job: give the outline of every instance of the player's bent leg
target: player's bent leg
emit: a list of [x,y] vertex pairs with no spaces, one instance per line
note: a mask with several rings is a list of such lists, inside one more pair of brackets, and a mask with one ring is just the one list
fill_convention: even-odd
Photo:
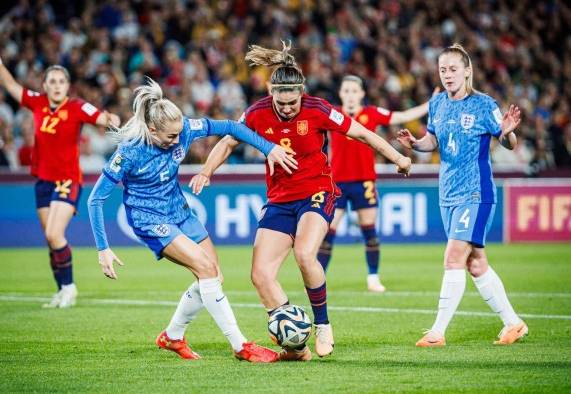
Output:
[[269,312],[287,303],[288,298],[277,280],[278,273],[280,268],[287,256],[293,244],[291,236],[282,232],[264,228],[258,228],[256,235],[253,251],[251,278],[262,303]]
[[367,283],[367,287],[370,292],[381,293],[385,292],[386,288],[382,284],[380,280],[379,270],[380,266],[380,243],[376,228],[376,223],[378,210],[375,206],[370,208],[365,208],[357,210],[359,223],[365,244],[365,253],[368,270]]
[[278,360],[277,353],[248,342],[241,332],[227,298],[222,289],[221,282],[218,276],[218,268],[216,262],[204,249],[184,235],[178,235],[163,251],[163,255],[171,260],[188,268],[199,278],[198,284],[200,296],[203,304],[231,345],[237,358],[255,362],[273,362]]
[[318,262],[316,258],[317,251],[321,241],[327,230],[327,221],[318,213],[309,211],[304,213],[301,217],[298,223],[294,247],[294,254],[299,267],[301,271],[314,315],[315,333],[316,338],[315,349],[318,356],[323,357],[332,353],[334,346],[333,331],[328,319],[327,308],[327,296],[325,275],[321,266]]
[[503,283],[491,266],[489,266],[486,254],[483,248],[474,247],[467,264],[474,283],[481,296],[490,307],[501,319],[504,325],[498,336],[498,340],[493,344],[504,345],[508,345],[514,343],[528,334],[528,327],[516,314],[507,296]]
[[54,274],[57,278],[56,280],[61,288],[57,297],[59,300],[57,307],[66,308],[76,304],[77,290],[73,280],[72,251],[65,237],[65,231],[76,210],[74,205],[64,201],[56,201],[52,200],[49,207],[47,218],[45,225],[45,233],[46,239],[50,248],[50,259]]

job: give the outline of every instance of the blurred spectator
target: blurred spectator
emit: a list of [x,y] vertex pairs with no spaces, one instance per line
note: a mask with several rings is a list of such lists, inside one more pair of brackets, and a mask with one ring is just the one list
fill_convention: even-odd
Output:
[[[51,63],[62,63],[69,69],[74,81],[72,92],[100,105],[115,105],[123,120],[130,116],[132,91],[146,74],[161,82],[171,99],[189,116],[211,116],[234,117],[249,104],[267,94],[268,70],[259,67],[249,68],[243,60],[249,43],[279,48],[281,39],[292,39],[295,55],[307,77],[308,92],[336,102],[339,78],[348,73],[356,73],[367,82],[369,102],[392,109],[403,109],[422,103],[440,83],[436,69],[437,57],[443,48],[457,41],[466,47],[476,65],[475,87],[495,98],[502,109],[510,102],[519,105],[523,113],[523,123],[520,128],[521,145],[516,152],[504,152],[500,147],[491,155],[496,162],[514,161],[529,165],[535,171],[545,168],[569,166],[569,130],[571,99],[571,7],[562,0],[481,1],[453,0],[445,3],[435,0],[380,1],[346,0],[316,1],[166,1],[108,0],[81,2],[56,15],[61,2],[43,0],[39,2],[21,1],[0,18],[0,51],[5,62],[20,82],[40,91],[42,72]],[[14,104],[0,97],[0,116],[19,139],[22,117],[20,110],[14,117]],[[256,162],[261,159],[245,148],[234,151],[232,160],[238,162]],[[210,142],[192,151],[185,162],[201,162]],[[438,156],[409,153],[419,162],[434,162]],[[98,151],[102,134],[90,131],[92,149]]]

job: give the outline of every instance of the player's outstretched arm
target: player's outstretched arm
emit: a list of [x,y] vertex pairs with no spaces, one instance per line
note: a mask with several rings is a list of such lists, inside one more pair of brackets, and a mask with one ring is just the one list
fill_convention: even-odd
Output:
[[220,140],[214,147],[208,156],[206,161],[201,170],[197,175],[193,176],[189,184],[189,186],[194,194],[200,194],[200,193],[204,187],[210,185],[210,178],[219,167],[223,164],[233,151],[233,150],[241,143],[231,136],[227,135]]
[[[402,124],[410,121],[418,119],[422,117],[428,113],[429,107],[429,100],[422,104],[404,111],[393,111],[389,124],[392,125]],[[441,91],[438,87],[434,89],[432,96],[436,95]]]
[[502,131],[499,140],[502,145],[506,148],[511,150],[515,148],[517,144],[517,137],[514,131],[520,125],[521,121],[521,113],[518,107],[510,104],[509,110],[503,115],[502,121],[500,127]]
[[88,211],[92,230],[98,251],[99,263],[105,276],[111,279],[118,279],[113,267],[113,262],[116,261],[120,265],[124,265],[109,247],[105,230],[103,211],[103,205],[105,201],[110,195],[116,184],[105,175],[101,175],[90,195],[88,201]]
[[397,165],[397,171],[407,176],[410,171],[411,167],[411,160],[400,153],[383,138],[376,134],[371,132],[358,122],[352,119],[351,125],[347,133],[347,136],[358,140],[368,145],[392,162]]
[[97,118],[96,121],[96,125],[106,127],[112,127],[116,128],[120,126],[120,119],[118,115],[111,113],[107,111],[103,111]]
[[438,147],[438,143],[436,137],[430,133],[426,133],[426,135],[420,139],[416,139],[408,129],[401,129],[397,134],[397,139],[400,144],[407,148],[422,152],[429,152],[433,151]]
[[9,71],[5,66],[0,57],[0,82],[2,85],[17,102],[20,103],[22,98],[23,88],[13,77]]

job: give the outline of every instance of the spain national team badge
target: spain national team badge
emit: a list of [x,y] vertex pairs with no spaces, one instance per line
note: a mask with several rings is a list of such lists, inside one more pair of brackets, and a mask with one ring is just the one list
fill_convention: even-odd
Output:
[[61,110],[59,111],[58,112],[58,116],[61,120],[66,121],[68,118],[68,110]]
[[368,115],[364,114],[363,114],[358,117],[358,122],[362,124],[366,124],[368,121]]
[[469,129],[473,127],[475,122],[475,115],[469,114],[461,114],[461,122],[460,122],[463,129]]
[[301,121],[297,121],[297,134],[302,136],[307,134],[309,130],[308,126],[308,122],[307,120],[303,120]]

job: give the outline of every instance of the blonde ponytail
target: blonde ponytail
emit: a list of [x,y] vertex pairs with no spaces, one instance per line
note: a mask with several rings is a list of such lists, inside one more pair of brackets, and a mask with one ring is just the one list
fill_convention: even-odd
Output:
[[146,77],[146,84],[138,87],[134,90],[135,96],[133,103],[133,111],[134,115],[121,127],[109,130],[111,135],[117,142],[128,141],[135,143],[142,143],[150,145],[154,142],[150,131],[149,126],[153,127],[157,130],[162,130],[165,122],[178,120],[182,118],[182,114],[179,108],[171,101],[163,97],[163,93],[160,85],[150,78]]

